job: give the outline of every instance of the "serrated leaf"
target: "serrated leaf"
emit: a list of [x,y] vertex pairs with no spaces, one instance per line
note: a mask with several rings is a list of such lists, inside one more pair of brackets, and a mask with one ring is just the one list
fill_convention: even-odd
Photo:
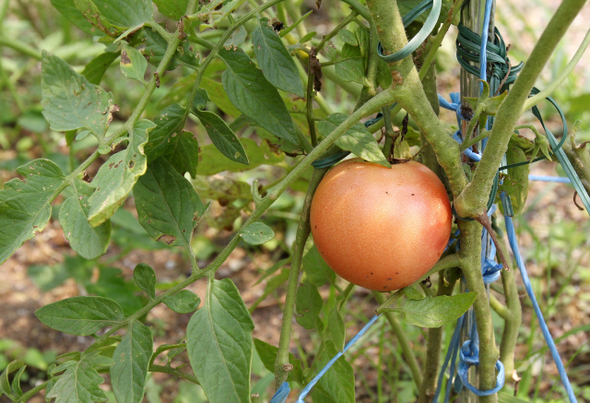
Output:
[[244,241],[252,245],[260,245],[265,243],[269,241],[274,237],[275,233],[271,228],[264,224],[260,222],[255,222],[250,224],[245,228],[240,231],[240,235]]
[[42,97],[43,115],[49,123],[51,128],[56,131],[65,131],[86,128],[99,137],[104,135],[112,118],[112,111],[114,107],[111,94],[106,92],[101,88],[92,84],[84,77],[73,71],[64,60],[43,51],[42,64]]
[[58,379],[47,394],[47,399],[51,399],[56,398],[55,403],[90,403],[94,402],[109,401],[103,390],[98,386],[104,382],[104,380],[87,360],[83,360],[79,361],[68,361],[57,368],[54,372],[58,372],[65,371]]
[[202,175],[209,176],[224,171],[239,172],[253,169],[261,165],[279,165],[283,163],[285,159],[284,154],[279,154],[271,148],[268,142],[262,141],[260,145],[254,140],[243,137],[240,141],[244,148],[249,160],[249,165],[245,165],[228,159],[223,156],[216,146],[212,144],[200,147],[199,162],[197,170],[198,175]]
[[407,300],[402,308],[389,308],[387,311],[402,312],[407,322],[416,326],[430,328],[434,328],[442,326],[455,320],[468,310],[476,298],[476,293],[471,292],[450,296],[441,296],[433,297],[427,296],[421,300]]
[[157,281],[155,271],[151,267],[143,263],[139,263],[135,268],[133,274],[135,282],[140,289],[147,293],[150,298],[151,299],[155,298],[155,286]]
[[242,50],[230,51],[221,48],[219,55],[226,63],[227,69],[222,76],[223,87],[231,101],[241,112],[257,124],[279,138],[284,139],[297,144],[296,133],[292,119],[283,101],[278,92],[266,79],[262,73]]
[[105,72],[110,66],[119,56],[121,52],[104,52],[91,60],[85,67],[81,74],[92,84],[99,85]]
[[129,46],[124,46],[121,52],[120,67],[122,72],[126,77],[137,80],[145,84],[145,80],[144,78],[147,67],[147,61],[139,51],[133,47]]
[[319,331],[323,331],[323,324],[319,316],[323,305],[323,301],[316,287],[312,285],[303,283],[298,287],[296,298],[296,320],[301,326],[307,329],[315,329]]
[[165,297],[163,301],[170,309],[177,313],[182,313],[180,314],[189,313],[195,311],[198,307],[200,303],[200,299],[198,295],[194,294],[192,291],[184,289],[173,295]]
[[51,161],[46,159],[37,159],[17,168],[17,172],[25,178],[23,180],[16,178],[4,183],[4,189],[0,190],[0,263],[4,262],[7,258],[27,240],[31,238],[38,232],[43,230],[50,218],[52,209],[50,203],[56,195],[55,193],[62,184],[65,178],[59,167]]
[[314,286],[319,287],[327,283],[334,283],[336,276],[334,272],[323,259],[317,249],[314,245],[306,254],[303,259],[302,264],[305,275],[305,281],[310,283]]
[[87,21],[82,14],[76,7],[74,0],[51,0],[51,4],[70,22],[79,28],[86,33],[93,36],[99,36],[100,30],[95,27]]
[[129,134],[129,143],[126,149],[111,156],[101,167],[91,183],[96,190],[88,200],[90,205],[88,214],[90,225],[97,226],[107,220],[123,203],[132,189],[139,177],[145,173],[147,165],[147,159],[142,149],[148,138],[148,132],[155,126],[153,122],[146,120],[139,120]]
[[133,321],[131,325],[127,328],[127,333],[116,348],[113,354],[114,365],[110,368],[111,382],[112,388],[118,403],[138,403],[142,401],[144,395],[149,363],[153,352],[153,340],[152,333],[149,327],[137,321]]
[[338,35],[341,40],[345,43],[354,46],[358,46],[359,44],[356,35],[348,29],[344,28],[344,29],[339,30]]
[[250,381],[252,357],[252,333],[254,326],[252,319],[234,283],[229,278],[219,281],[214,279],[210,287],[205,306],[197,311],[191,318],[187,327],[187,346],[190,363],[208,399],[212,403],[250,402]]
[[[254,344],[261,360],[266,369],[274,373],[274,366],[276,361],[276,357],[278,353],[278,348],[261,340],[254,338]],[[289,371],[287,380],[297,382],[302,386],[304,383],[302,364],[301,360],[297,358],[291,353],[289,353],[289,361],[292,366],[293,364],[293,369]]]
[[180,20],[184,15],[187,9],[188,4],[188,0],[154,0],[154,3],[158,6],[158,11],[167,17],[176,20]]
[[222,154],[233,161],[248,165],[248,158],[242,145],[235,134],[225,122],[216,113],[194,109],[193,112],[199,119],[207,131],[209,137],[213,143]]
[[[336,140],[335,144],[344,150],[350,151],[355,155],[367,161],[374,162],[387,167],[391,166],[383,154],[377,142],[370,132],[365,128],[363,124],[359,122],[354,125]],[[323,136],[327,136],[339,125],[349,117],[341,113],[336,113],[328,116],[326,120],[323,120],[318,123],[318,130]]]
[[128,29],[135,27],[139,28],[146,22],[151,20],[153,12],[152,2],[149,0],[74,0],[77,7],[89,22],[109,35],[116,37]]
[[122,308],[116,302],[104,297],[73,297],[43,306],[34,313],[42,323],[54,329],[65,333],[83,336],[87,336],[95,333],[104,326],[111,325],[124,319]]
[[258,26],[254,31],[252,35],[252,39],[256,58],[265,78],[275,87],[284,91],[290,92],[304,98],[304,90],[296,65],[282,41],[273,29],[260,22]]
[[[340,357],[324,375],[320,379],[312,391],[312,399],[315,402],[332,403],[351,403],[355,402],[355,386],[354,373],[353,369],[344,357]],[[315,374],[320,370],[339,352],[332,342],[328,341],[322,345],[314,361],[312,369]]]
[[181,175],[165,160],[161,158],[149,164],[147,172],[139,180],[134,189],[134,193],[139,222],[153,239],[169,244],[189,247],[192,234],[198,220],[204,213],[206,209],[190,183]]
[[73,250],[86,259],[91,260],[99,257],[106,253],[110,240],[111,230],[111,224],[108,220],[96,227],[92,227],[88,222],[87,211],[88,213],[88,197],[93,194],[94,189],[85,182],[75,179],[73,189],[74,193],[64,201],[60,209],[59,218],[60,223],[64,231],[64,235],[70,244]]

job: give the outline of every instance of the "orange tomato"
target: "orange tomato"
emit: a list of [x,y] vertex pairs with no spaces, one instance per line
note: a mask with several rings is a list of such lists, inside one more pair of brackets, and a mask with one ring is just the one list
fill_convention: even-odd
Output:
[[328,265],[339,275],[350,282],[369,289],[383,291],[395,290],[412,284],[433,267],[442,254],[449,240],[452,222],[451,206],[444,186],[438,177],[427,167],[415,161],[396,164],[390,168],[358,159],[352,159],[338,164],[328,172],[319,185],[312,200],[310,215],[311,231],[318,250]]

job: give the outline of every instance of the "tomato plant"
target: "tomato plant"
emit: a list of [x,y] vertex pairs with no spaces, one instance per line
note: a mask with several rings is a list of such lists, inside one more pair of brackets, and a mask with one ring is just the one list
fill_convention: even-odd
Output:
[[420,163],[412,161],[395,164],[390,168],[357,159],[352,159],[339,164],[324,177],[315,193],[311,206],[310,221],[314,241],[323,258],[334,271],[350,282],[372,290],[387,291],[399,289],[412,284],[428,271],[440,259],[449,239],[452,221],[451,207],[444,185],[432,171]]

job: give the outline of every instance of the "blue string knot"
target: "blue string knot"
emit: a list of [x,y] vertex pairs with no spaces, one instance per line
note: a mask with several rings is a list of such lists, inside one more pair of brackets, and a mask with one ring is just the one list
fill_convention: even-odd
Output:
[[500,360],[497,361],[495,367],[498,372],[496,384],[494,388],[488,390],[482,391],[478,389],[469,383],[468,376],[469,366],[479,366],[479,349],[476,343],[472,343],[472,340],[467,340],[462,346],[460,350],[460,360],[458,366],[457,372],[463,385],[474,394],[478,396],[489,396],[495,394],[501,390],[504,385],[505,377],[504,366]]

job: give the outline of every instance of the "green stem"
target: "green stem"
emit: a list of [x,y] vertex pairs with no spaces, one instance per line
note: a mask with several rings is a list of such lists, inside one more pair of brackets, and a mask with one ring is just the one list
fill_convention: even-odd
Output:
[[3,35],[0,35],[0,46],[6,46],[11,48],[23,54],[31,57],[40,61],[42,58],[41,52],[34,48],[20,41],[15,39],[9,38]]
[[36,394],[47,387],[50,381],[48,380],[37,386],[31,389],[22,395],[16,400],[15,399],[14,403],[26,402]]
[[151,364],[147,370],[151,372],[156,372],[163,373],[180,378],[184,379],[200,386],[200,383],[196,376],[187,373],[174,368],[168,366],[164,366],[153,364]]
[[471,182],[455,200],[455,209],[460,217],[477,217],[485,212],[487,205],[488,199],[496,172],[501,163],[502,157],[507,149],[509,141],[518,120],[524,111],[524,107],[531,90],[560,40],[573,20],[585,4],[585,0],[564,0],[557,9],[538,41],[509,93],[499,107],[494,124],[481,160],[476,168]]
[[306,101],[306,116],[308,124],[311,141],[311,144],[314,148],[317,144],[317,135],[316,130],[315,123],[313,119],[313,104],[314,82],[315,74],[312,73],[312,69],[311,62],[312,58],[310,56],[310,62],[308,70],[307,82]]
[[306,242],[310,232],[309,214],[313,195],[322,178],[328,170],[328,168],[314,170],[306,195],[301,213],[295,241],[293,246],[292,261],[289,276],[286,297],[283,312],[282,322],[277,357],[275,363],[275,387],[277,388],[287,379],[288,375],[289,351],[293,318],[295,310],[296,297],[301,271],[301,264]]
[[356,11],[359,15],[363,16],[367,21],[371,21],[371,15],[367,7],[366,7],[357,1],[355,0],[342,0],[342,1],[350,6],[352,10]]
[[[496,371],[495,366],[499,356],[499,352],[495,340],[490,306],[488,300],[488,294],[481,273],[481,264],[480,260],[481,248],[481,234],[482,228],[476,221],[466,221],[458,220],[459,228],[461,232],[460,266],[469,291],[477,293],[473,308],[475,314],[479,339],[479,363],[478,368],[479,382],[478,389],[483,390],[492,389],[496,383]],[[497,394],[480,398],[480,403],[497,402]]]
[[[436,390],[442,343],[443,327],[428,329],[427,348],[425,361],[423,371],[423,381],[419,388],[419,394],[418,403],[426,403],[431,402]],[[459,277],[459,271],[454,269],[446,280],[442,272],[439,277],[439,284],[436,296],[448,296],[452,295],[456,282]]]
[[[408,339],[404,330],[392,312],[383,312],[392,329],[400,345],[404,357],[412,373],[412,377],[418,389],[421,387],[423,380],[422,374],[412,347]],[[377,292],[373,292],[373,294],[379,303],[382,304],[385,302],[385,296],[381,293]]]

